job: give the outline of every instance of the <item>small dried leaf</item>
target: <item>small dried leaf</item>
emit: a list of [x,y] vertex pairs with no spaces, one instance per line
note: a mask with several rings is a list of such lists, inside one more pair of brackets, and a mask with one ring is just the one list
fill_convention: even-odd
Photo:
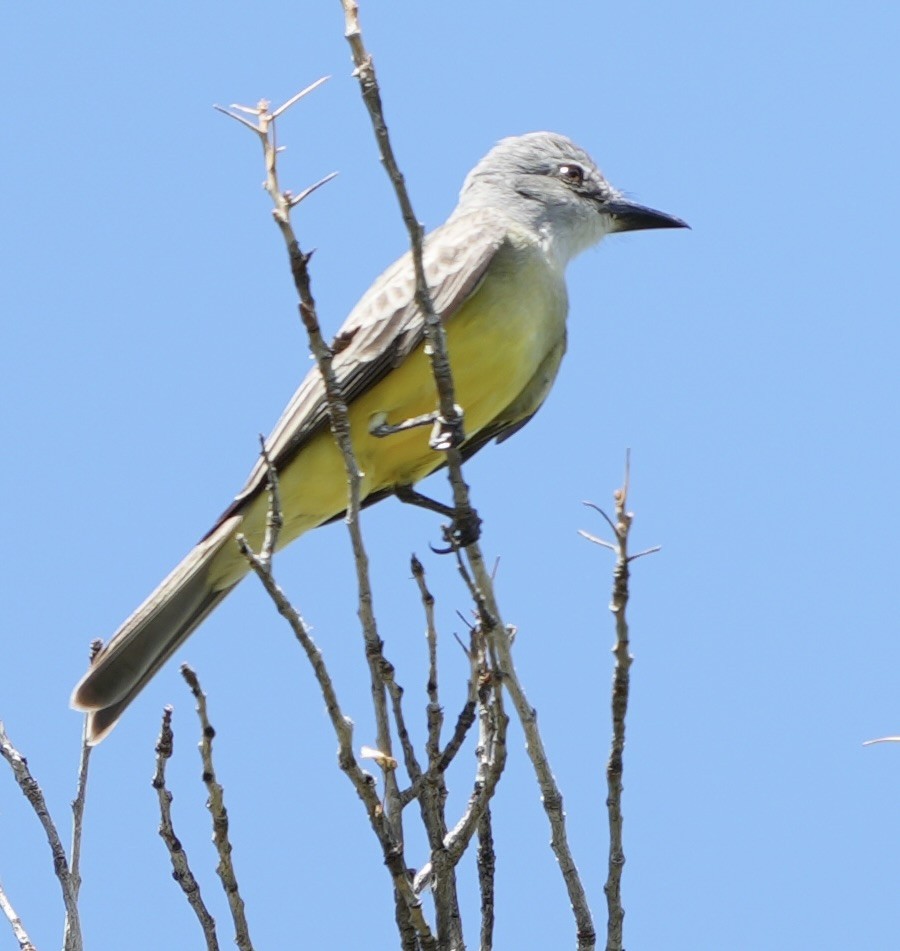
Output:
[[360,757],[363,758],[373,759],[383,770],[393,770],[397,768],[397,760],[375,748],[364,745],[360,751]]

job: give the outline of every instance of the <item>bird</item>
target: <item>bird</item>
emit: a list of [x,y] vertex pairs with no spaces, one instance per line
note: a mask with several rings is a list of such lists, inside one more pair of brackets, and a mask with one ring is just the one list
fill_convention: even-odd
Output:
[[[456,396],[463,417],[462,458],[517,432],[535,415],[551,388],[565,351],[568,301],[564,270],[572,258],[614,232],[689,227],[683,220],[629,200],[608,182],[588,153],[560,133],[533,132],[500,140],[465,178],[457,205],[445,223],[426,236],[423,245],[424,270],[434,307],[444,329]],[[235,540],[240,533],[258,551],[263,538],[268,507],[267,464],[277,472],[283,520],[278,547],[341,515],[347,508],[345,464],[330,431],[324,384],[317,366],[301,382],[269,437],[243,488],[207,533],[102,647],[72,693],[72,707],[88,714],[87,739],[92,746],[106,738],[126,708],[161,667],[250,570]],[[333,368],[348,408],[352,443],[361,478],[360,496],[364,504],[392,495],[416,497],[413,486],[445,463],[446,453],[422,427],[404,427],[404,422],[433,413],[438,399],[425,338],[425,317],[416,300],[414,265],[409,251],[378,277],[349,314],[332,343]]]

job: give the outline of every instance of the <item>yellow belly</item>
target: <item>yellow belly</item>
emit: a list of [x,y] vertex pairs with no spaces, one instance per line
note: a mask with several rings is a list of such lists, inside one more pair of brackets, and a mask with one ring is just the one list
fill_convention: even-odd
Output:
[[[470,438],[496,420],[530,384],[550,353],[560,350],[565,337],[566,296],[561,277],[533,248],[500,252],[479,287],[445,325],[457,403],[463,408],[465,434]],[[434,411],[438,400],[429,359],[423,344],[370,390],[354,400],[349,409],[352,438],[358,466],[363,474],[361,497],[399,485],[416,483],[440,466],[444,456],[429,447],[430,427],[420,427],[385,437],[374,437],[369,431],[373,416],[392,424]],[[278,474],[284,526],[279,539],[279,547],[346,509],[347,483],[343,462],[329,430],[322,430]],[[215,585],[231,583],[246,572],[235,546],[227,545],[216,559],[210,573]],[[264,493],[248,504],[239,528],[256,548],[260,547],[268,501]],[[537,409],[536,405],[520,413],[524,417]]]

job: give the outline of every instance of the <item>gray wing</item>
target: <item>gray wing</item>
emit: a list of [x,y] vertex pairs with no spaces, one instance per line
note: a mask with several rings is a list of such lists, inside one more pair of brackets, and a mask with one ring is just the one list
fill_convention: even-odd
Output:
[[[419,345],[424,337],[424,317],[415,300],[415,281],[411,253],[406,254],[385,271],[362,297],[339,330],[332,345],[334,371],[348,404],[375,385]],[[489,265],[507,237],[509,225],[504,216],[490,209],[483,209],[453,217],[426,237],[423,254],[426,277],[436,313],[443,322],[451,318],[481,281]],[[329,421],[324,386],[318,368],[312,368],[299,387],[266,442],[266,450],[276,469],[283,467]],[[265,470],[262,460],[257,461],[244,487],[211,531],[241,508],[265,486]]]

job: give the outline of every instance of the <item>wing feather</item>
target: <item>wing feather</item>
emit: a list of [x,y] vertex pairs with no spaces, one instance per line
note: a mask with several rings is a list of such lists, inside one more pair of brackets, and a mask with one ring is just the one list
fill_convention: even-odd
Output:
[[[415,281],[411,253],[407,252],[378,278],[347,317],[333,341],[333,368],[348,404],[375,385],[419,345],[424,337],[424,317],[415,300]],[[426,276],[436,312],[444,323],[448,321],[474,291],[510,231],[507,219],[492,209],[483,209],[453,217],[425,238],[423,258]],[[282,468],[328,421],[324,384],[316,367],[304,378],[266,442],[266,451],[277,468]],[[211,531],[241,508],[265,486],[265,470],[261,459],[252,470],[247,483]]]

